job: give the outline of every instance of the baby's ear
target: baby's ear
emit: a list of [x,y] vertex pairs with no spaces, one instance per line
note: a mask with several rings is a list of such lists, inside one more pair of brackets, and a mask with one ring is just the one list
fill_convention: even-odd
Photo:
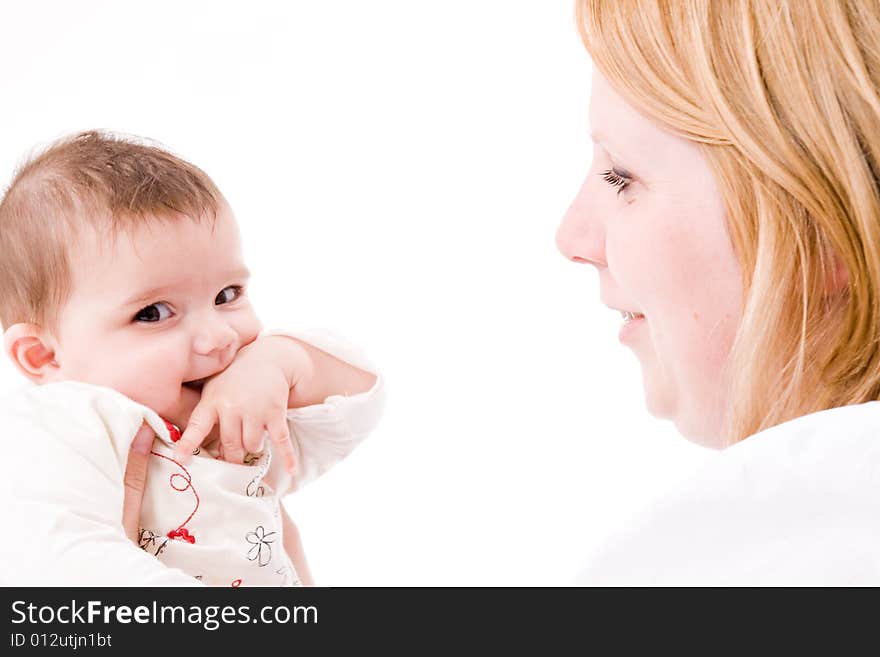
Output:
[[7,355],[22,374],[35,383],[40,384],[47,383],[54,380],[58,369],[54,351],[46,342],[45,334],[38,325],[22,323],[11,325],[4,333],[4,348]]

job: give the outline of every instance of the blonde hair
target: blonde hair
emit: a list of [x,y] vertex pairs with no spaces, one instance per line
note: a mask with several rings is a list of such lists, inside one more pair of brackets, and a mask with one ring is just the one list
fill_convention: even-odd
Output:
[[[728,445],[789,419],[826,409],[880,398],[880,80],[880,0],[615,0],[577,0],[576,21],[594,65],[622,96],[669,132],[698,143],[714,173],[726,207],[728,232],[742,270],[743,300],[741,322],[727,364],[730,400],[722,438]],[[840,264],[849,281],[843,286],[835,268]]]
[[90,131],[59,140],[19,168],[0,204],[0,324],[6,327],[19,322],[33,323],[55,331],[59,312],[70,293],[71,277],[69,253],[84,226],[91,226],[99,234],[115,239],[120,232],[131,233],[137,226],[156,221],[177,221],[184,217],[198,222],[205,216],[212,222],[223,198],[210,178],[198,168],[158,147],[130,137]]

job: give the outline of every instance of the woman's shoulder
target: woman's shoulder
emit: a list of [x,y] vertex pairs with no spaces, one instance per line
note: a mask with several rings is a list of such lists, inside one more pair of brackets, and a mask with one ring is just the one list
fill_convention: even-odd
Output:
[[721,452],[708,466],[709,471],[740,467],[755,473],[790,473],[795,476],[808,473],[820,480],[838,477],[851,477],[860,471],[872,477],[875,471],[880,472],[880,400],[833,408],[801,416],[759,432]]
[[754,445],[765,439],[776,440],[784,440],[795,437],[824,437],[830,433],[837,435],[870,437],[880,425],[880,401],[871,401],[863,403],[836,407],[815,412],[795,418],[752,435],[731,449],[747,444]]
[[724,584],[817,584],[880,583],[880,562],[875,555],[880,535],[880,402],[871,402],[812,413],[764,430],[713,456],[696,474],[656,501],[633,519],[626,529],[608,540],[579,580],[587,584]]

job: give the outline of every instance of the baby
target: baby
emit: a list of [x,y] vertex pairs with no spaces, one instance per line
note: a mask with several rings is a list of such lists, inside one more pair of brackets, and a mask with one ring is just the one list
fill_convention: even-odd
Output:
[[[8,454],[0,466],[0,492],[9,503],[3,514],[4,537],[0,544],[0,583],[8,585],[282,585],[302,583],[295,566],[295,531],[279,500],[347,455],[375,426],[381,410],[381,384],[359,352],[330,335],[264,331],[247,294],[248,277],[235,218],[220,192],[203,171],[157,147],[90,131],[58,142],[20,169],[0,205],[0,314],[7,356],[34,385],[0,402]],[[156,433],[140,520],[139,547],[128,540],[122,527],[123,478],[130,444],[144,430]]]

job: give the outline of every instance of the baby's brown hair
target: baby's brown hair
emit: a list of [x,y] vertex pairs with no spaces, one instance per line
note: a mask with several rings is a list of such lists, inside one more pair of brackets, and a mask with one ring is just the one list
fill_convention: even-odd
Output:
[[32,323],[55,332],[59,312],[70,293],[71,279],[69,253],[84,225],[88,225],[98,233],[115,239],[120,232],[129,233],[145,222],[214,219],[224,200],[215,184],[202,170],[157,146],[130,137],[95,131],[89,131],[61,139],[30,159],[18,169],[0,204],[0,323],[5,328],[20,322]]

